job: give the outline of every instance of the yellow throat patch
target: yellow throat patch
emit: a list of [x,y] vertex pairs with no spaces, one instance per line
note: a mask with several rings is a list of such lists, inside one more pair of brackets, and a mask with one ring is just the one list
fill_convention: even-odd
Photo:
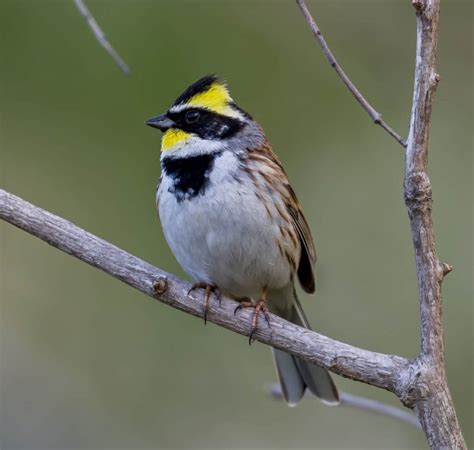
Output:
[[169,150],[179,144],[182,143],[191,136],[190,134],[178,129],[168,129],[164,134],[162,138],[161,149],[162,152]]

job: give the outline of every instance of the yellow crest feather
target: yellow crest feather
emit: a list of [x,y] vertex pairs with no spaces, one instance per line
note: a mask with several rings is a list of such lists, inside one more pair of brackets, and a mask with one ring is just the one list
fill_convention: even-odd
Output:
[[204,92],[199,93],[192,97],[187,103],[188,105],[198,107],[206,108],[221,114],[228,114],[229,110],[229,103],[234,102],[225,85],[218,82],[214,82],[209,89]]

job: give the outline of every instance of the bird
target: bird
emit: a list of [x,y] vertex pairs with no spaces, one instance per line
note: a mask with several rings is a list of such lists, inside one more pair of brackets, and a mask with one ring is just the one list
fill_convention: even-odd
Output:
[[[181,267],[195,281],[190,290],[203,289],[205,322],[212,295],[220,302],[222,293],[238,301],[240,305],[235,309],[250,308],[254,310],[249,342],[258,326],[261,314],[271,327],[269,312],[309,329],[310,325],[304,313],[295,288],[297,279],[305,293],[315,293],[315,270],[316,254],[311,230],[281,162],[275,153],[261,126],[233,100],[225,81],[214,74],[204,76],[186,88],[165,113],[147,120],[146,124],[163,132],[161,143],[161,174],[156,195],[156,204],[165,239]],[[292,407],[298,403],[307,389],[326,404],[334,405],[339,403],[338,390],[328,371],[324,368],[277,349],[272,349],[278,376],[286,402]]]

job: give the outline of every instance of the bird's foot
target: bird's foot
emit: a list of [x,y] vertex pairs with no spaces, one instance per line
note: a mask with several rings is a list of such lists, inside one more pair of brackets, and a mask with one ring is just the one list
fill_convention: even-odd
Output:
[[196,283],[192,285],[187,294],[188,296],[194,289],[205,289],[204,300],[204,312],[203,316],[204,320],[204,324],[207,324],[207,315],[209,307],[209,304],[211,293],[215,293],[214,294],[219,303],[220,307],[222,298],[220,289],[215,285],[204,283]]
[[257,329],[259,320],[260,313],[262,313],[266,321],[269,328],[271,328],[269,309],[267,305],[266,290],[265,288],[259,301],[255,302],[248,298],[241,299],[240,304],[236,307],[234,311],[234,315],[240,310],[244,308],[254,308],[251,329],[249,336],[249,345],[253,344],[252,343],[252,339],[254,334]]

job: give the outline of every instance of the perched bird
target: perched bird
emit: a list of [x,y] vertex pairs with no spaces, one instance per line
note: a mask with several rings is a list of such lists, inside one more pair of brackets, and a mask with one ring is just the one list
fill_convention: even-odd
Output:
[[[166,113],[148,120],[146,124],[163,131],[161,162],[162,173],[157,192],[156,202],[165,237],[179,263],[196,283],[193,288],[204,288],[204,315],[205,319],[212,292],[220,300],[221,291],[240,302],[240,307],[254,307],[252,333],[257,328],[260,313],[269,320],[268,310],[298,325],[310,328],[295,292],[295,277],[305,291],[312,294],[315,290],[314,266],[316,257],[311,231],[281,163],[273,151],[262,129],[254,119],[234,102],[224,82],[213,74],[200,79],[186,89],[171,106]],[[302,398],[306,387],[327,404],[337,404],[339,400],[337,389],[328,371],[279,350],[273,349],[278,374],[286,401],[293,406]]]

